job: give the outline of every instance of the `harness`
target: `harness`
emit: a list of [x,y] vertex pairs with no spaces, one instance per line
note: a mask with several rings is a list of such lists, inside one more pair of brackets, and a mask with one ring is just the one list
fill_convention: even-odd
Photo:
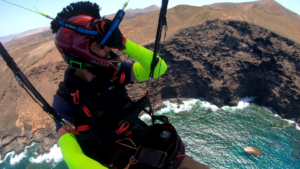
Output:
[[[145,96],[136,102],[132,101],[128,96],[124,85],[121,83],[124,75],[122,72],[117,72],[111,80],[103,80],[96,78],[99,85],[99,91],[90,91],[87,85],[73,76],[68,78],[59,84],[59,88],[57,94],[69,103],[73,110],[76,123],[76,129],[73,133],[78,141],[85,154],[91,158],[109,167],[113,166],[117,168],[123,168],[129,165],[132,168],[156,168],[142,163],[134,163],[130,160],[136,152],[139,146],[147,147],[156,150],[167,152],[167,157],[162,168],[172,167],[176,168],[184,157],[184,149],[183,144],[175,129],[169,122],[167,116],[159,116],[153,115],[153,111],[151,107],[149,97]],[[152,125],[148,125],[137,117],[142,111],[150,115],[152,120]],[[172,136],[167,141],[159,136],[164,131],[172,132]],[[108,86],[116,86],[110,91]],[[155,124],[158,119],[162,124]],[[172,166],[168,163],[172,161]],[[149,105],[149,108],[144,108]],[[109,94],[110,96],[104,95]]]

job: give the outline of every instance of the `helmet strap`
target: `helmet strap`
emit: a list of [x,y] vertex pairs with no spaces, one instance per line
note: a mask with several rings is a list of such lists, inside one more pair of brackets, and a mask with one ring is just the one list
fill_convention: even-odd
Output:
[[71,60],[70,59],[70,64],[69,64],[71,68],[78,70],[81,70],[83,68],[82,63],[82,62]]

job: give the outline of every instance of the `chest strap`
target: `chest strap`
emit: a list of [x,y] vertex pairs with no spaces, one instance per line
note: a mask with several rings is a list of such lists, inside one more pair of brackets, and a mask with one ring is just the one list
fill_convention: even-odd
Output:
[[92,114],[85,104],[81,101],[80,102],[79,90],[75,91],[77,92],[71,93],[71,96],[73,96],[73,103],[80,106],[81,108],[88,117],[92,117]]
[[[121,84],[123,84],[125,80],[125,72],[121,72],[119,82]],[[119,74],[119,69],[115,71],[111,80],[112,81],[114,81],[118,79],[117,76],[118,72]]]
[[[79,134],[79,138],[80,136],[82,140],[87,140],[85,139],[91,140],[89,139],[96,140],[97,140],[97,143],[100,144],[101,144],[101,142],[103,135],[100,130],[99,126],[97,123],[96,117],[92,115],[92,114],[85,104],[83,103],[82,99],[81,99],[79,94],[79,90],[75,90],[77,91],[73,93],[71,93],[71,96],[73,96],[73,100],[74,104],[79,105],[79,106],[87,116],[88,117],[90,118],[93,125],[94,131],[95,129],[95,134],[92,135],[88,134],[89,135],[83,134]],[[90,129],[90,126],[85,125],[83,126],[78,126],[76,130],[78,132],[86,131]],[[85,135],[87,136],[84,136]]]

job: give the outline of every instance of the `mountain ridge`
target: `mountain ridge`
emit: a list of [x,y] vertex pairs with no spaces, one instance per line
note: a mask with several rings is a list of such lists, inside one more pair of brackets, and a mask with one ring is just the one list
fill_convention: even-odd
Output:
[[281,15],[293,20],[297,22],[300,22],[300,16],[294,12],[284,7],[277,2],[273,0],[261,0],[259,1],[250,2],[240,3],[217,3],[210,5],[202,6],[205,7],[210,7],[216,9],[256,9],[263,10],[267,12],[271,12],[273,14]]
[[0,37],[0,41],[2,42],[6,42],[15,38],[16,39],[21,37],[26,36],[33,34],[35,34],[39,32],[45,31],[46,30],[50,30],[50,27],[41,27],[43,28],[38,28],[25,31],[20,33],[8,35]]
[[[155,5],[151,5],[151,6],[145,8],[141,8],[131,9],[125,10],[125,15],[123,19],[123,20],[127,20],[132,19],[140,15],[141,15],[152,12],[157,10],[161,10],[160,9],[159,7]],[[105,14],[105,18],[109,19],[113,19],[115,15],[115,12],[114,14],[106,15]]]
[[[185,28],[203,23],[207,20],[221,19],[222,20],[229,20],[246,21],[250,23],[256,24],[272,31],[276,32],[282,36],[286,37],[296,42],[300,43],[300,23],[285,17],[281,15],[280,16],[265,12],[265,11],[257,9],[225,9],[221,10],[208,7],[198,7],[186,5],[179,5],[167,10],[169,11],[167,13],[168,26],[168,30],[166,39],[173,35],[178,29]],[[123,33],[125,37],[130,37],[130,39],[140,44],[146,44],[154,42],[156,33],[157,23],[157,19],[159,15],[159,11],[154,11],[123,22],[120,24],[120,28]]]

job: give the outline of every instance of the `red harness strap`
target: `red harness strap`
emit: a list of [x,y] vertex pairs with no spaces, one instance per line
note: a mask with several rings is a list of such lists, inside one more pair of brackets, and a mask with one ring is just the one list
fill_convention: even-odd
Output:
[[117,135],[119,135],[128,129],[130,125],[129,122],[124,122],[121,126],[116,132]]
[[149,88],[149,90],[146,94],[146,98],[148,98],[150,94],[151,88]]
[[90,126],[86,125],[81,125],[83,126],[78,126],[76,130],[77,132],[81,132],[86,131],[90,129]]
[[119,69],[117,69],[114,73],[113,78],[112,76],[112,81],[114,81],[118,78],[116,76],[119,71]]
[[85,106],[85,107],[82,108],[82,109],[88,117],[92,117],[92,114],[89,109]]
[[79,133],[73,129],[68,127],[67,128],[66,127],[67,131],[72,133],[76,135],[79,135]]
[[73,96],[73,101],[77,106],[79,103],[79,92],[78,89],[75,93],[71,93],[71,96]]
[[185,156],[185,154],[182,154],[175,157],[178,157],[176,158],[180,157]]
[[128,132],[127,132],[125,136],[127,137],[128,136],[132,134],[132,132],[130,131]]
[[[71,93],[71,96],[73,96],[73,100],[74,104],[78,105],[80,101],[79,98],[79,92],[78,89],[75,93]],[[79,105],[83,108],[82,109],[88,117],[92,117],[92,113],[90,111],[85,105],[81,103],[81,105]]]
[[121,76],[119,81],[122,85],[124,83],[125,77],[125,73],[123,72],[122,71]]

